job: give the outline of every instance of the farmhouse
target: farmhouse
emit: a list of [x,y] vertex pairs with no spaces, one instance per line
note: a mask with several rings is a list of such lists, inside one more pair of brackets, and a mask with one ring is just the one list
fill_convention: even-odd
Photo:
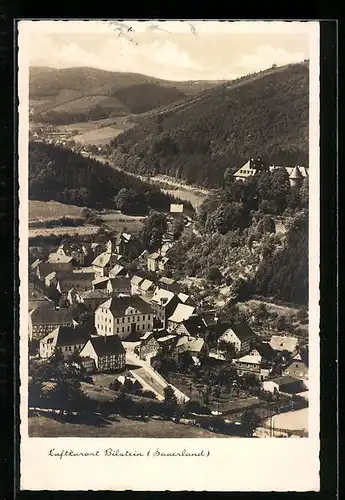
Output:
[[108,275],[110,271],[116,264],[119,256],[116,254],[110,253],[107,249],[107,251],[102,253],[96,257],[92,263],[95,275],[100,277],[104,277]]
[[145,280],[141,276],[135,275],[131,277],[131,294],[134,295],[140,295],[141,291],[140,288],[140,284]]
[[50,266],[51,270],[58,271],[63,271],[65,272],[72,271],[72,263],[73,259],[72,256],[67,256],[63,253],[57,252],[55,252],[50,254],[48,259],[47,262]]
[[176,294],[178,294],[182,292],[182,288],[181,287],[174,279],[163,276],[158,281],[157,287],[158,285],[158,287],[163,289],[168,290]]
[[109,336],[91,337],[86,343],[80,353],[80,357],[85,358],[85,363],[89,359],[93,360],[95,370],[100,372],[115,371],[121,371],[125,369],[126,361],[126,355],[125,350],[118,335],[107,335]]
[[153,272],[154,272],[158,271],[159,267],[158,267],[161,257],[159,253],[158,252],[154,252],[154,253],[148,255],[147,258],[147,267],[148,271]]
[[116,264],[109,272],[109,277],[112,278],[120,277],[124,277],[127,275],[127,271],[124,267],[119,264]]
[[42,305],[29,314],[29,338],[39,340],[59,326],[73,326],[74,323],[72,314],[70,310],[66,308],[57,308],[50,302],[42,303]]
[[110,295],[114,295],[125,294],[129,295],[131,291],[131,282],[129,278],[121,277],[117,277],[115,278],[109,278],[108,282],[107,283],[107,293]]
[[146,332],[140,339],[140,343],[138,347],[139,358],[145,361],[150,363],[151,359],[157,355],[160,350],[160,343],[155,339],[154,332]]
[[80,294],[79,297],[78,301],[83,304],[90,310],[95,311],[98,307],[98,306],[106,301],[108,297],[106,292],[103,290],[96,289],[94,290],[89,290]]
[[46,336],[40,340],[40,358],[48,358],[54,354],[55,350],[60,350],[65,358],[66,358],[76,351],[80,351],[90,336],[86,330],[79,327],[59,326]]
[[153,329],[153,312],[151,306],[139,297],[130,296],[122,296],[120,297],[112,297],[98,307],[95,313],[95,327],[99,335],[110,335],[117,334],[121,339],[125,339],[132,333],[144,333]]
[[293,359],[291,363],[284,369],[283,374],[286,375],[296,378],[300,380],[304,380],[307,385],[308,377],[308,367],[306,363],[301,360],[297,359]]
[[233,345],[237,355],[242,356],[249,353],[256,338],[254,333],[247,323],[243,322],[233,325],[222,334],[219,338],[218,342],[224,341]]

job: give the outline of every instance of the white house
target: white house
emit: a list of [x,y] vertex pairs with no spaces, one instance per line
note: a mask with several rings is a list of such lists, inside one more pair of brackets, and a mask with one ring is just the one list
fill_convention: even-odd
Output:
[[40,358],[48,358],[53,355],[55,350],[59,349],[65,358],[66,358],[76,351],[80,351],[87,341],[89,337],[87,332],[79,327],[67,326],[60,326],[40,340]]
[[255,339],[255,335],[254,333],[247,323],[242,322],[233,325],[224,332],[218,340],[218,344],[222,341],[229,343],[233,345],[237,355],[239,356],[247,354],[251,351],[252,346]]
[[176,333],[180,334],[180,335],[189,333],[188,332],[183,323],[192,316],[195,310],[195,307],[184,304],[179,303],[173,313],[168,319],[168,331],[176,330]]
[[98,307],[95,313],[95,327],[99,335],[110,335],[117,334],[121,339],[125,339],[132,333],[138,333],[142,334],[153,329],[153,312],[151,306],[139,297],[133,296],[118,296],[109,299]]

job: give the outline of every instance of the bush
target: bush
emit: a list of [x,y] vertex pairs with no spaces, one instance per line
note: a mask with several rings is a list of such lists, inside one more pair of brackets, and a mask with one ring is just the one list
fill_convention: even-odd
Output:
[[140,395],[143,397],[149,398],[152,399],[156,399],[156,397],[155,393],[149,390],[142,390]]

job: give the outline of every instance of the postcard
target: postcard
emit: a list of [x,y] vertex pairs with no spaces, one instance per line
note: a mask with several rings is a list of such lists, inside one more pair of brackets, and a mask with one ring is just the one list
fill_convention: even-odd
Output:
[[18,20],[20,333],[20,490],[201,491],[319,491],[319,70],[319,23],[315,21],[100,20]]

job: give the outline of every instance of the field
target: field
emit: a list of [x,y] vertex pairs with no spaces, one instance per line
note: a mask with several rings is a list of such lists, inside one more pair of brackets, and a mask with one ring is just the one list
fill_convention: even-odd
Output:
[[135,233],[139,231],[144,217],[140,216],[135,216],[125,215],[120,212],[116,211],[108,211],[105,213],[100,211],[97,215],[102,218],[103,222],[108,226],[113,229],[119,230],[126,230],[131,233]]
[[29,200],[29,223],[38,220],[53,219],[57,219],[61,217],[80,217],[81,215],[82,207],[78,207],[73,205],[68,205],[53,201],[45,202],[33,200]]
[[51,418],[40,416],[33,416],[29,418],[29,437],[98,437],[163,438],[219,438],[232,437],[226,435],[218,434],[196,427],[160,420],[150,420],[146,422],[115,416],[106,419],[94,416],[91,420],[77,421],[78,417],[74,416],[62,418],[56,415]]
[[67,226],[63,227],[59,227],[31,229],[29,229],[29,238],[33,238],[38,236],[42,236],[44,237],[52,235],[59,236],[67,235],[68,236],[88,236],[96,234],[99,230],[99,226],[83,226],[69,227]]
[[100,146],[108,144],[113,139],[118,135],[124,131],[122,129],[109,126],[107,127],[93,129],[82,134],[73,137],[73,139],[83,144]]
[[[308,408],[304,408],[296,411],[288,412],[276,415],[273,417],[273,421],[274,427],[278,429],[291,430],[291,431],[296,430],[308,430]],[[270,423],[267,420],[265,423],[266,424]]]

